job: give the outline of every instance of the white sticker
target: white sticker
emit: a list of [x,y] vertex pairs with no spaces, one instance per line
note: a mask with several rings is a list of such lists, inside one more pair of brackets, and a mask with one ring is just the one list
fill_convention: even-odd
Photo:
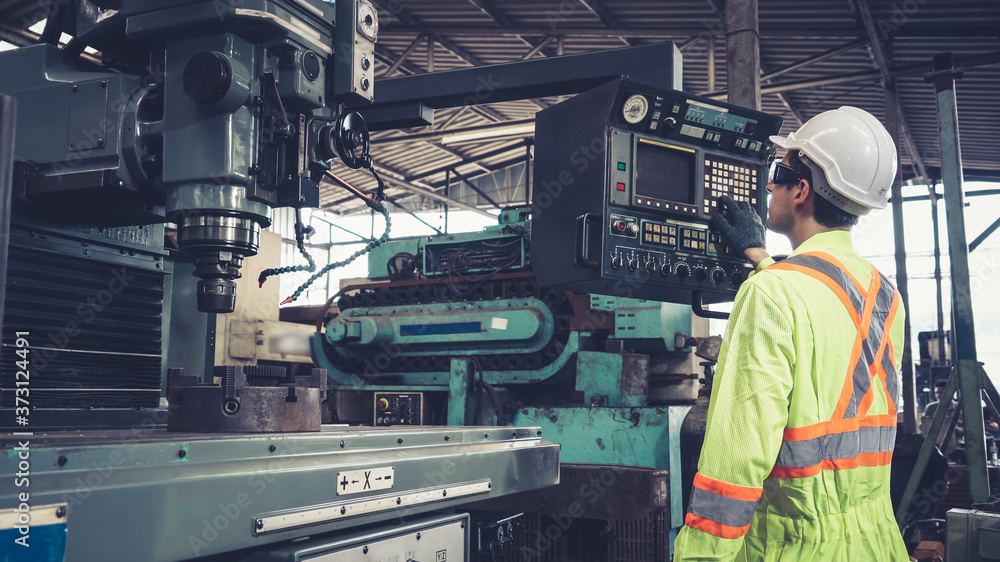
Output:
[[491,328],[498,330],[506,330],[508,323],[508,319],[499,317],[494,317],[491,321]]
[[364,470],[347,471],[338,473],[337,482],[337,495],[347,495],[376,490],[388,489],[394,486],[394,467],[380,467]]

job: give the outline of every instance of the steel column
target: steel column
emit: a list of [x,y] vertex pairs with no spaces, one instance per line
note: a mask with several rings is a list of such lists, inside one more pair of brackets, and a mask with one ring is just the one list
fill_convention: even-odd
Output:
[[759,41],[758,6],[757,0],[726,0],[724,16],[726,33],[728,86],[728,102],[757,110],[761,110],[760,64]]
[[716,86],[716,65],[715,61],[716,53],[716,43],[715,38],[713,35],[708,41],[708,48],[707,53],[708,63],[708,67],[707,71],[708,75],[708,83],[707,87],[710,92],[715,90]]
[[984,503],[989,495],[989,479],[987,469],[983,412],[981,407],[980,366],[977,356],[967,243],[964,221],[963,181],[956,97],[954,83],[963,73],[953,68],[951,52],[934,56],[934,72],[927,78],[935,84],[938,114],[942,180],[948,229],[951,272],[953,331],[953,378],[957,378],[961,399],[961,405],[967,431],[965,437],[971,496],[974,503]]
[[14,96],[0,95],[0,343],[5,335],[4,312],[7,273],[8,257],[9,234],[13,194],[13,167],[15,156],[15,139],[17,100]]
[[945,359],[945,334],[943,310],[943,298],[940,241],[939,232],[938,199],[936,192],[936,182],[929,187],[929,196],[931,203],[931,211],[933,234],[935,267],[934,273],[936,288],[936,298],[938,335],[937,339],[939,360],[943,362]]
[[[896,285],[902,306],[905,311],[910,310],[908,296],[908,286],[904,229],[901,171],[897,169],[892,188],[892,211],[894,231]],[[911,349],[911,330],[910,313],[904,316],[904,329],[902,359],[899,367],[902,375],[903,429],[904,433],[913,434],[918,432],[915,383]],[[885,83],[886,101],[886,116],[888,128],[894,142],[898,148],[902,129],[898,109],[898,99],[895,82]]]

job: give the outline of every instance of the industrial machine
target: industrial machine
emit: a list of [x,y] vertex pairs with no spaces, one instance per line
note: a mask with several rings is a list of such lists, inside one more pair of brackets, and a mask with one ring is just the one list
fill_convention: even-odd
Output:
[[[224,321],[249,294],[236,294],[246,259],[257,253],[273,207],[316,207],[321,177],[335,164],[374,171],[365,121],[344,106],[367,103],[373,96],[373,51],[378,29],[377,11],[367,0],[244,0],[76,0],[54,3],[39,45],[0,53],[3,162],[15,161],[13,182],[2,181],[0,201],[14,203],[12,217],[3,212],[3,297],[0,402],[4,472],[13,476],[0,485],[0,531],[6,551],[40,560],[324,559],[357,560],[358,555],[463,560],[471,554],[469,518],[454,510],[469,501],[545,487],[558,481],[558,445],[542,440],[539,428],[392,427],[388,428],[320,426],[320,401],[328,382],[323,370],[285,370],[265,362],[255,343],[270,338],[242,316]],[[212,339],[220,324],[236,336],[226,359],[175,326],[186,325]],[[166,375],[164,342],[190,358]],[[377,197],[365,201],[388,217]],[[60,46],[61,32],[73,39]]]
[[[330,376],[333,408],[341,421],[376,423],[385,418],[419,424],[410,413],[419,404],[425,424],[539,426],[547,437],[562,445],[560,486],[472,505],[497,516],[522,513],[522,530],[501,546],[507,560],[553,559],[664,560],[683,521],[681,426],[700,388],[699,379],[710,379],[721,339],[710,336],[701,303],[731,299],[750,267],[727,249],[707,224],[721,194],[764,208],[765,166],[772,149],[766,138],[780,128],[780,118],[621,78],[537,113],[534,205],[504,209],[496,225],[479,233],[436,236],[391,242],[369,254],[369,282],[342,287],[335,311],[328,310],[312,343],[316,361]],[[403,402],[387,396],[411,396]]]

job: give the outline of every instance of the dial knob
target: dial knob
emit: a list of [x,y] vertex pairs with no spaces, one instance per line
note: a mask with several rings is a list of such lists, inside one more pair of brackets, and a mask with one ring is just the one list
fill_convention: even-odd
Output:
[[687,278],[690,274],[690,270],[688,266],[684,264],[679,264],[676,269],[676,273],[679,278],[683,279]]
[[735,271],[731,276],[731,282],[734,287],[738,287],[746,278],[745,274],[741,271]]
[[619,269],[623,264],[623,259],[621,255],[617,255],[613,256],[611,264],[614,269]]
[[713,282],[717,285],[721,284],[725,279],[725,275],[723,270],[717,268],[713,270],[712,275]]
[[628,267],[631,271],[635,271],[638,267],[639,265],[639,261],[637,257],[633,257],[629,259],[628,263]]
[[673,130],[676,125],[676,119],[672,117],[668,117],[668,118],[664,120],[662,126],[664,130],[669,131]]
[[669,264],[665,262],[661,267],[660,270],[661,275],[665,277],[669,275],[670,273],[670,268]]
[[655,260],[656,259],[651,259],[645,263],[645,270],[650,273],[654,273],[657,269],[657,264]]
[[703,281],[707,277],[707,273],[706,269],[701,267],[697,267],[694,272],[696,277],[699,281]]

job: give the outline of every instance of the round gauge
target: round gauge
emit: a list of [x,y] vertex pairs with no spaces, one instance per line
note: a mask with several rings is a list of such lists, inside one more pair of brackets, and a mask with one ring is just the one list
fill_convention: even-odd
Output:
[[642,94],[634,94],[625,101],[623,108],[623,115],[625,120],[631,124],[636,124],[643,120],[647,114],[649,107],[649,102]]
[[368,39],[374,41],[376,37],[378,29],[378,15],[373,5],[367,2],[360,2],[358,8],[358,32]]

